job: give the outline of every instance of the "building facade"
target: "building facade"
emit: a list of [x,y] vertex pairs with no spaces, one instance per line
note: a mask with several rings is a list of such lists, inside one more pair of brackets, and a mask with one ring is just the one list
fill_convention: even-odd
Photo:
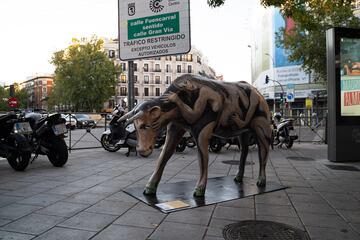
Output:
[[[207,61],[200,51],[193,47],[191,51],[188,54],[142,59],[134,61],[135,93],[135,103],[140,103],[146,100],[161,96],[172,82],[174,80],[181,75],[188,73],[207,76],[211,78],[216,78],[216,73],[212,68],[208,66]],[[127,103],[128,77],[128,62],[119,60],[118,45],[118,41],[116,40],[105,40],[104,50],[109,53],[109,58],[113,59],[115,64],[121,65],[122,72],[118,77],[118,83],[116,89],[116,94],[110,102],[108,107],[114,104],[122,104],[124,107]]]
[[[289,52],[275,44],[276,34],[280,28],[284,28],[288,30],[295,26],[295,22],[290,18],[286,18],[280,13],[279,9],[271,7],[266,9],[261,6],[260,1],[252,20],[252,41],[250,45],[252,54],[252,82],[261,92],[267,101],[271,111],[277,112],[286,110],[289,115],[312,114],[317,111],[322,115],[325,111],[327,100],[327,87],[325,83],[320,82],[302,69],[301,62],[292,62],[288,61]],[[292,92],[294,98],[289,101],[286,101]],[[312,103],[312,108],[306,105],[310,100]],[[270,79],[268,83],[265,82],[266,75]],[[281,96],[284,98],[281,104]]]
[[33,76],[26,78],[28,79],[23,82],[19,84],[21,88],[26,90],[29,96],[28,103],[29,104],[27,104],[29,108],[38,109],[43,109],[48,110],[48,106],[47,101],[48,98],[51,93],[53,86],[53,82],[54,78],[52,74],[38,74]]

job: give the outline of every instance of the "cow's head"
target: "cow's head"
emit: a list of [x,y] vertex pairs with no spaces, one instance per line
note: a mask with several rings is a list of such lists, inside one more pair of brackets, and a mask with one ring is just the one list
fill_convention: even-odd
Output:
[[159,106],[150,104],[146,102],[136,107],[134,110],[133,110],[127,114],[122,117],[124,120],[128,118],[127,122],[129,123],[133,122],[135,126],[136,130],[137,138],[137,151],[141,156],[146,157],[151,154],[154,147],[156,138],[159,130],[159,126],[154,123],[158,120],[161,114],[161,110],[160,106]]

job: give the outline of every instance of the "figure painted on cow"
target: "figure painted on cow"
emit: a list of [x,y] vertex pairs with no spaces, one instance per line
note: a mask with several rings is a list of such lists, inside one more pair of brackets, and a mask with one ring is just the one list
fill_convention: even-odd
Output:
[[[270,113],[266,102],[258,90],[246,82],[225,82],[212,80],[199,76],[187,74],[176,79],[161,97],[142,103],[122,118],[134,123],[137,130],[138,143],[137,150],[141,156],[149,156],[152,152],[157,134],[160,128],[167,126],[167,137],[163,148],[157,161],[157,165],[145,188],[144,194],[155,194],[166,164],[174,152],[177,144],[186,130],[190,131],[194,137],[197,145],[200,171],[200,176],[195,187],[194,196],[201,197],[205,195],[208,173],[208,143],[212,134],[225,137],[236,132],[240,133],[245,129],[249,129],[256,137],[258,147],[260,167],[257,185],[261,187],[266,184],[266,175],[265,171],[271,139]],[[242,150],[240,161],[239,170],[234,180],[238,182],[242,182],[248,149],[248,145],[245,140],[247,135],[242,142]]]

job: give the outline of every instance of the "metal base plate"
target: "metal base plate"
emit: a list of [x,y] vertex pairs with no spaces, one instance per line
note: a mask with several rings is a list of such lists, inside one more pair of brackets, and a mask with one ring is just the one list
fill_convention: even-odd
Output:
[[232,200],[274,191],[281,190],[287,188],[277,183],[268,181],[265,187],[257,187],[255,179],[250,179],[244,178],[243,183],[237,183],[233,180],[235,176],[223,176],[225,177],[208,178],[206,193],[204,197],[194,197],[193,192],[197,181],[191,181],[163,184],[159,184],[156,195],[143,195],[144,187],[126,188],[124,192],[145,203],[165,213],[209,205]]

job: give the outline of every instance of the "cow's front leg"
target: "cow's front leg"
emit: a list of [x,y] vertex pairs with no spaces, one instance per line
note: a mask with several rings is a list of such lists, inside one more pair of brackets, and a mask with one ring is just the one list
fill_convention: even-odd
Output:
[[158,185],[160,181],[165,167],[167,162],[173,154],[178,143],[181,139],[185,131],[181,126],[171,123],[170,123],[167,128],[167,133],[165,143],[163,148],[157,160],[157,164],[155,170],[146,185],[145,189],[143,193],[146,195],[152,195],[156,194],[157,188]]
[[193,195],[196,197],[203,197],[205,194],[206,187],[208,174],[208,162],[209,156],[208,149],[209,139],[212,133],[215,126],[215,122],[211,122],[208,124],[203,128],[202,128],[198,134],[194,134],[197,141],[198,155],[198,159],[200,171],[200,176],[199,178]]

